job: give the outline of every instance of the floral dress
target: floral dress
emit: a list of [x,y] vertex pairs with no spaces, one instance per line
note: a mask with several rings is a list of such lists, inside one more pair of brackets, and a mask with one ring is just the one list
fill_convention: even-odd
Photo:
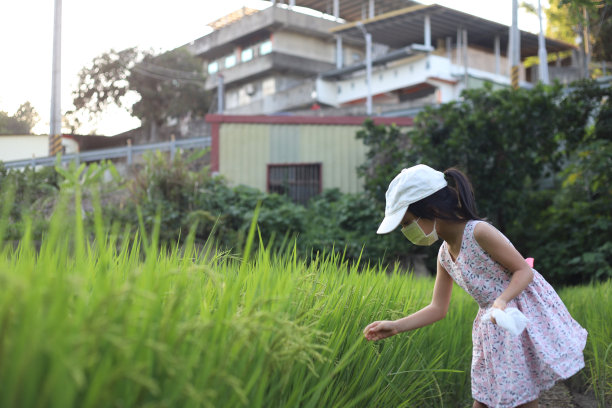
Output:
[[481,317],[508,285],[511,279],[509,271],[490,257],[479,245],[474,237],[474,228],[480,221],[470,220],[465,226],[459,255],[454,262],[450,256],[446,241],[441,245],[438,256],[439,261],[455,282],[472,296],[480,307],[474,322],[472,335],[473,349],[471,372],[473,398],[489,407],[510,408],[537,399],[541,391],[551,388],[556,381],[570,377],[584,367],[583,351],[588,333],[574,320],[555,291],[534,268],[533,282],[506,306],[518,308],[529,320],[526,328],[518,337],[514,337],[506,331],[490,321],[481,321]]

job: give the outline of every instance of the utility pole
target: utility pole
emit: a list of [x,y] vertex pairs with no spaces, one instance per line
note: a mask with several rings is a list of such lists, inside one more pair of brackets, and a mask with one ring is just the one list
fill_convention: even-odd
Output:
[[519,73],[520,53],[519,49],[520,43],[520,39],[518,31],[518,0],[512,0],[512,23],[511,36],[512,38],[511,43],[512,47],[511,60],[511,83],[513,88],[517,89],[519,85]]
[[583,29],[581,34],[582,36],[584,52],[583,66],[584,78],[590,78],[589,68],[591,57],[590,37],[589,26],[589,17],[588,12],[586,6],[583,6]]
[[538,46],[539,68],[539,80],[543,83],[547,85],[550,83],[549,78],[547,54],[545,43],[545,39],[544,35],[542,19],[541,0],[538,0],[538,11],[539,25],[540,29],[538,39]]
[[371,85],[372,79],[371,80],[372,72],[372,39],[371,35],[365,28],[362,22],[357,22],[357,26],[365,37],[366,47],[366,83],[367,87],[366,104],[366,114],[370,117],[372,114],[372,89]]
[[217,73],[218,86],[217,87],[217,113],[219,114],[223,114],[224,110],[224,98],[225,94],[224,87],[224,78],[222,74],[221,73]]
[[55,0],[54,19],[53,47],[52,74],[51,106],[49,142],[49,156],[56,155],[61,152],[62,145],[61,144],[61,26],[62,0]]

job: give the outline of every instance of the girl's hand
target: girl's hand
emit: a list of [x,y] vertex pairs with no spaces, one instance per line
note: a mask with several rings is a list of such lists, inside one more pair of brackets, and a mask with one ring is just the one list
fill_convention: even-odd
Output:
[[[497,298],[494,302],[492,306],[492,308],[497,308],[503,310],[505,310],[507,303],[506,301],[500,298]],[[491,321],[495,324],[496,324],[496,321],[492,315],[491,317]]]
[[398,333],[395,321],[377,321],[370,324],[365,328],[363,332],[366,339],[370,341],[374,341],[383,339],[394,335]]

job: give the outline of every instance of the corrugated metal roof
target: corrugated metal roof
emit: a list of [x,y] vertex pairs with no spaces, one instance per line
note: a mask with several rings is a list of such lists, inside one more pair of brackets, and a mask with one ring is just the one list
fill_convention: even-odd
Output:
[[[360,20],[369,13],[369,6],[367,1],[361,0],[339,0],[339,8],[340,10],[339,17],[347,21],[355,21]],[[409,0],[386,0],[375,2],[375,13],[380,14],[418,4],[417,2]],[[332,15],[333,11],[333,0],[295,0],[295,6],[304,7]]]
[[[447,37],[456,38],[458,28],[461,27],[468,30],[468,44],[472,46],[479,46],[489,49],[493,47],[494,36],[499,35],[501,52],[506,54],[508,41],[509,27],[505,25],[435,4],[433,5],[419,5],[389,12],[370,19],[362,20],[365,29],[372,34],[373,41],[387,45],[393,48],[399,48],[415,43],[421,45],[424,41],[424,23],[425,15],[430,15],[432,46],[439,39],[443,39]],[[538,35],[521,30],[521,58],[537,55],[538,45]],[[331,29],[331,32],[350,38],[363,38],[363,34],[355,21]],[[546,38],[546,48],[549,53],[576,49],[573,45],[557,40]]]

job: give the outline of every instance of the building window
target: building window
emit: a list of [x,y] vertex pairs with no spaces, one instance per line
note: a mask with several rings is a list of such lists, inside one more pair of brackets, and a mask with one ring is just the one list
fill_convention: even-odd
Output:
[[209,64],[208,65],[208,72],[209,74],[213,74],[217,72],[218,70],[218,61],[217,63],[216,61]]
[[245,62],[250,61],[253,57],[253,49],[251,48],[250,48],[243,50],[241,53],[241,62]]
[[225,68],[230,68],[236,65],[236,56],[234,55],[230,55],[225,58],[225,65],[224,63]]
[[259,52],[261,56],[268,54],[272,51],[272,43],[269,39],[261,44],[260,45]]
[[272,193],[283,194],[289,196],[293,202],[305,205],[314,196],[320,194],[321,190],[321,163],[316,163],[312,164],[268,164],[268,192]]

